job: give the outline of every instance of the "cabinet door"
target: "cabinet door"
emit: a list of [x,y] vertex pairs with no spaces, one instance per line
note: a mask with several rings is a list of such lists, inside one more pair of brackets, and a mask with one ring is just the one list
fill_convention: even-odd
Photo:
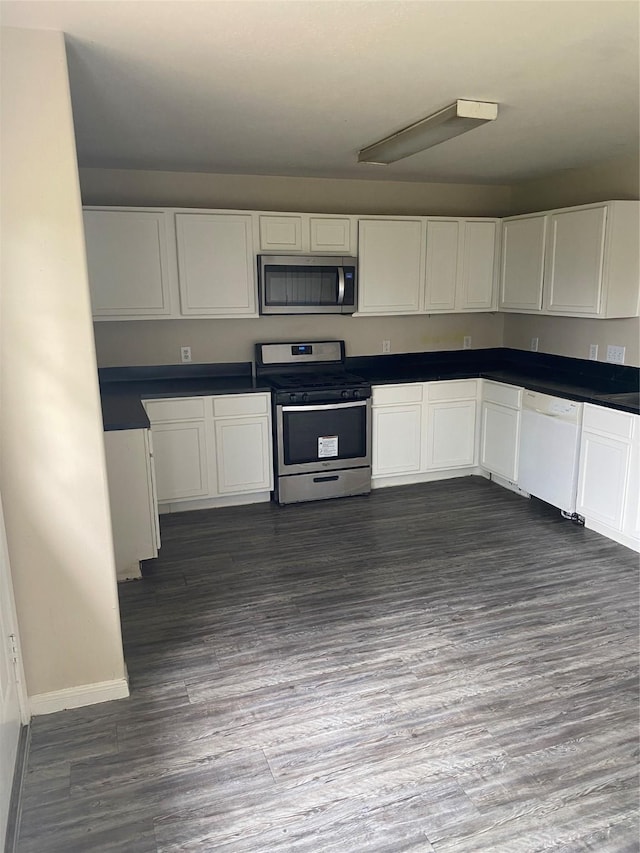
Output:
[[374,408],[372,427],[372,476],[380,476],[406,474],[417,472],[421,469],[421,434],[422,406],[418,405]]
[[499,309],[518,311],[526,313],[541,311],[542,303],[547,216],[534,216],[520,219],[508,220],[503,221]]
[[491,402],[484,401],[482,405],[482,422],[481,429],[480,462],[481,467],[514,483],[517,483],[517,469],[520,422],[520,411]]
[[548,269],[545,278],[545,309],[552,313],[575,315],[596,315],[600,312],[602,281],[606,210],[606,206],[552,214],[550,222],[550,237]]
[[630,454],[630,462],[626,495],[623,518],[623,532],[637,542],[640,546],[640,416],[634,416],[633,439]]
[[447,311],[451,312],[455,309],[458,272],[458,252],[460,224],[457,220],[436,220],[428,219],[426,227],[426,268],[425,311],[430,312]]
[[261,251],[276,251],[297,252],[303,250],[302,235],[302,217],[293,215],[261,215],[259,220],[260,240]]
[[118,317],[151,318],[171,314],[167,250],[167,218],[163,211],[145,211],[87,210],[83,212],[89,283],[93,316],[98,317]]
[[582,429],[580,464],[578,485],[577,512],[589,520],[596,520],[618,531],[622,530],[622,523],[627,475],[630,461],[630,443],[624,442]]
[[232,316],[256,316],[256,286],[252,223],[251,215],[233,214],[211,214],[189,213],[176,215],[177,245],[181,310],[184,315]]
[[359,312],[377,314],[398,314],[417,313],[420,307],[424,267],[423,224],[420,220],[359,220]]
[[209,491],[207,467],[206,434],[204,420],[180,423],[165,423],[152,425],[152,432],[158,501],[167,501],[208,495]]
[[463,225],[461,258],[461,270],[459,284],[459,292],[456,308],[465,311],[486,311],[496,308],[495,290],[496,274],[496,249],[498,237],[498,223],[494,221],[478,220],[466,220]]
[[426,455],[427,469],[455,468],[475,465],[476,410],[477,405],[475,401],[457,401],[430,403],[427,408]]
[[219,494],[250,492],[272,489],[272,463],[270,449],[270,432],[269,419],[265,417],[253,418],[217,419],[215,423],[215,434],[218,487]]
[[310,217],[309,221],[310,235],[310,248],[312,252],[323,253],[339,253],[345,255],[351,255],[352,251],[351,242],[351,220],[347,218]]
[[156,558],[159,546],[159,530],[157,508],[151,475],[152,469],[149,446],[146,437],[147,429],[109,431],[104,434],[104,439],[117,576],[120,580],[140,577],[139,561]]

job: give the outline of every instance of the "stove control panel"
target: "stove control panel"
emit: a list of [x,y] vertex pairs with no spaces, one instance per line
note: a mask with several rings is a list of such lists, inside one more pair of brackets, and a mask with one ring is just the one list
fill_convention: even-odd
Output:
[[301,405],[309,403],[341,403],[368,399],[371,395],[370,385],[359,388],[325,388],[311,389],[307,391],[289,391],[275,390],[275,404],[292,404]]

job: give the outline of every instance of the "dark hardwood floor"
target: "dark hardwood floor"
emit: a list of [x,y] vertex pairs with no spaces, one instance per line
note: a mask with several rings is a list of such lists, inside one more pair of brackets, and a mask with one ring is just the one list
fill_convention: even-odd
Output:
[[34,719],[19,846],[20,853],[215,851],[221,853],[398,853],[402,851],[538,853],[638,852],[638,555],[563,519],[555,509],[523,499],[477,477],[377,491],[370,496],[286,507],[260,505],[163,516],[161,558],[146,565],[144,580],[120,585],[123,628],[131,698]]

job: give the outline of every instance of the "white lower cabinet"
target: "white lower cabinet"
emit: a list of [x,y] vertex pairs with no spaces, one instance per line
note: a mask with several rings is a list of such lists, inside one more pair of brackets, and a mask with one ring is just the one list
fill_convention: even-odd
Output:
[[374,386],[372,404],[372,478],[378,477],[413,474],[421,470],[422,425],[424,388],[423,383],[408,383],[395,385]]
[[223,494],[260,491],[271,489],[271,472],[272,468],[270,446],[271,438],[269,421],[267,417],[244,418],[219,419],[215,420],[215,440],[218,493]]
[[165,509],[187,502],[209,499],[219,499],[217,503],[224,503],[224,498],[243,497],[247,502],[251,495],[267,493],[273,488],[272,471],[270,397],[269,393],[255,393],[145,401],[144,405],[150,420],[153,436],[158,499]]
[[417,473],[421,467],[421,442],[422,404],[399,406],[374,407],[372,429],[373,436],[372,477]]
[[377,479],[407,477],[411,480],[429,479],[429,473],[474,467],[477,459],[476,420],[478,379],[457,381],[375,386],[373,390],[372,459],[372,478]]
[[477,447],[476,432],[478,379],[426,383],[427,409],[425,440],[426,459],[425,466],[427,470],[466,468],[477,464]]
[[585,525],[638,550],[640,546],[638,495],[638,462],[640,455],[640,416],[592,405],[585,403],[581,442],[577,505],[577,512],[585,518]]
[[158,511],[153,465],[150,431],[146,429],[108,431],[104,433],[104,440],[117,580],[140,578],[140,561],[155,558],[160,547],[160,537]]
[[484,380],[483,384],[480,437],[480,464],[483,469],[514,484],[518,482],[518,455],[521,413],[522,389],[518,387]]
[[155,451],[155,466],[158,495],[159,501],[167,501],[204,496],[209,493],[208,466],[205,425],[204,421],[179,423],[165,423],[151,424]]

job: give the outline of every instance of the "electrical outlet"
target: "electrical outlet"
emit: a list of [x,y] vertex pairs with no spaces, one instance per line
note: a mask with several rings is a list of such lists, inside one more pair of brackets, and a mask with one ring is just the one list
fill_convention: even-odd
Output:
[[538,345],[539,341],[538,337],[533,337],[531,338],[530,347],[530,351],[535,352],[539,351],[538,350]]
[[608,344],[607,349],[606,361],[611,363],[620,364],[624,364],[625,358],[625,346],[609,345]]
[[471,347],[471,336],[464,336],[463,341],[463,349],[470,349]]
[[589,360],[597,360],[598,356],[598,345],[596,344],[591,344],[589,347]]
[[390,340],[383,340],[382,343],[382,352],[383,354],[387,354],[391,352],[391,344]]
[[191,346],[183,346],[180,348],[181,356],[181,360],[184,364],[192,361],[191,352]]

